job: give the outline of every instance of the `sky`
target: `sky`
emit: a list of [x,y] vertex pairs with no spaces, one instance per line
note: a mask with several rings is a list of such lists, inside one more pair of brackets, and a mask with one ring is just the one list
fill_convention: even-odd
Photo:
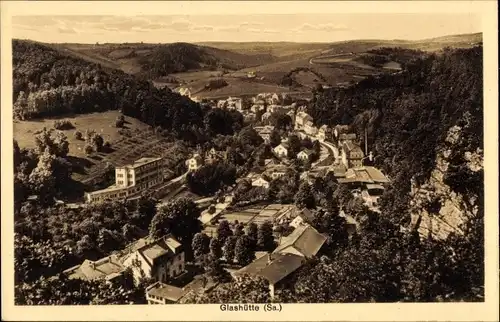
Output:
[[375,14],[329,14],[251,14],[219,15],[199,13],[195,15],[139,15],[135,16],[89,15],[82,16],[64,15],[12,16],[12,38],[29,39],[44,42],[59,43],[63,42],[78,43],[115,43],[134,42],[157,43],[218,41],[229,42],[289,41],[294,42],[330,42],[357,39],[394,39],[417,40],[449,35],[481,32],[481,22],[478,16],[460,13],[444,14],[421,13],[415,14],[397,14],[393,13]]

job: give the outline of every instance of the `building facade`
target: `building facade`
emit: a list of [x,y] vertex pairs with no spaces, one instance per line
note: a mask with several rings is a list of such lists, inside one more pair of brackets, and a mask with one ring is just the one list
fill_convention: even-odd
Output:
[[346,168],[355,168],[362,167],[362,162],[364,157],[364,153],[363,152],[359,146],[353,143],[349,142],[345,142],[342,146],[342,152],[341,156],[342,158],[342,162]]
[[87,202],[102,202],[108,200],[116,200],[126,198],[137,194],[164,182],[172,177],[172,172],[165,168],[164,158],[142,158],[131,164],[115,168],[115,184],[105,189],[87,193],[86,198]]

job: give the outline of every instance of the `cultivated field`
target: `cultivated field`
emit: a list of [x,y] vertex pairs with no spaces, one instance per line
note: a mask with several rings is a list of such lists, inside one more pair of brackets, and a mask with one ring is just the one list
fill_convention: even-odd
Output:
[[[121,135],[118,128],[114,126],[116,118],[121,114],[117,111],[108,111],[108,112],[79,115],[62,118],[71,121],[75,129],[63,131],[67,136],[69,144],[69,160],[73,165],[73,179],[86,183],[97,181],[103,176],[105,167],[108,163],[113,166],[124,165],[142,157],[167,155],[172,144],[165,139],[157,136],[148,125],[133,118],[125,117],[125,128],[129,131],[130,136]],[[35,148],[34,136],[45,127],[49,129],[53,127],[55,119],[45,119],[33,121],[15,121],[14,126],[14,137],[18,142],[20,147]],[[108,153],[100,152],[88,156],[84,153],[85,141],[76,139],[74,133],[79,130],[83,135],[87,129],[93,129],[102,136],[105,142],[110,142],[112,150]]]

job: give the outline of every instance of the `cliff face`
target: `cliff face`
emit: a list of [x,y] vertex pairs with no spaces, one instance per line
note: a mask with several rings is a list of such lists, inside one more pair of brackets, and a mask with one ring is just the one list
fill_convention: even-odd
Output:
[[[444,239],[452,232],[463,233],[461,226],[466,223],[469,218],[477,213],[479,206],[477,196],[469,194],[458,193],[452,190],[450,186],[446,184],[444,179],[449,170],[450,161],[449,159],[452,154],[454,149],[460,145],[462,138],[462,128],[458,126],[454,126],[449,129],[445,144],[439,150],[436,155],[436,165],[429,179],[423,185],[417,185],[412,179],[411,200],[410,204],[411,218],[411,227],[418,230],[419,234],[424,238],[431,237],[434,239]],[[465,151],[462,156],[465,161],[465,165],[471,172],[477,172],[483,169],[483,153],[482,149],[478,148],[474,151]]]

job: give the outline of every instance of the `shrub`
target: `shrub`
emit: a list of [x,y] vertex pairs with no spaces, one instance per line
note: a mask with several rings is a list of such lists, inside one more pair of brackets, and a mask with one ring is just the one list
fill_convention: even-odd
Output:
[[58,130],[69,130],[75,128],[69,120],[56,120],[54,123],[54,128]]
[[125,122],[124,116],[123,115],[119,115],[121,116],[118,116],[115,122],[115,126],[118,128],[122,128],[124,126]]
[[79,131],[75,131],[74,135],[75,139],[79,140],[83,140],[83,134]]
[[84,151],[86,155],[90,155],[93,151],[93,149],[92,145],[88,144],[86,144],[84,150]]

